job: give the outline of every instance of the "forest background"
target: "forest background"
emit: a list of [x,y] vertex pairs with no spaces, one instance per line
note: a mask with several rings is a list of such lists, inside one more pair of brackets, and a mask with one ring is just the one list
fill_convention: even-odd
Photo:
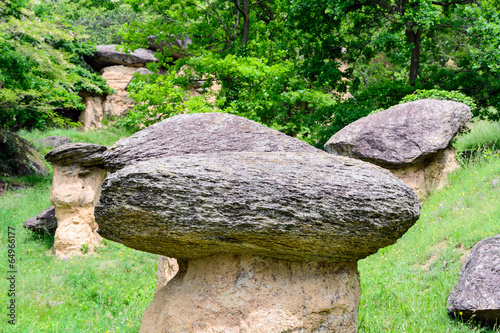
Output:
[[[85,63],[84,57],[93,53],[97,44],[122,44],[125,50],[151,46],[151,37],[169,47],[160,48],[156,53],[159,63],[148,65],[155,74],[133,80],[128,92],[139,103],[120,124],[133,129],[179,113],[220,111],[241,115],[320,147],[333,134],[349,123],[370,113],[399,103],[408,95],[451,98],[471,105],[475,117],[500,121],[500,23],[500,3],[493,0],[394,1],[388,0],[302,0],[298,1],[266,0],[83,0],[7,0],[0,3],[0,127],[12,130],[76,125],[63,116],[67,110],[82,110],[81,91],[101,95],[112,93],[100,76]],[[203,89],[217,83],[222,87],[213,106],[206,95],[187,99],[187,87],[195,81],[203,82]],[[175,46],[174,39],[192,41],[186,48]]]

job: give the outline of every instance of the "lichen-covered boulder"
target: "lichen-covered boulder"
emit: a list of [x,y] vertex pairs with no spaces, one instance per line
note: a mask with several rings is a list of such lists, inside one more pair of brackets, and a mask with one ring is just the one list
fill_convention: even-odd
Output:
[[46,154],[46,159],[52,164],[54,173],[52,188],[51,201],[55,208],[55,212],[58,224],[55,234],[54,250],[58,257],[65,257],[94,251],[95,246],[100,242],[101,238],[97,233],[97,225],[94,218],[94,207],[99,198],[101,185],[107,173],[102,162],[102,153],[108,148],[100,145],[81,143],[71,143],[56,148]]
[[185,259],[198,258],[218,253],[249,254],[298,261],[348,261],[361,259],[394,242],[419,218],[419,203],[413,191],[386,170],[357,160],[318,153],[229,153],[213,155],[196,154],[171,157],[137,163],[124,168],[107,177],[102,187],[102,195],[95,212],[101,236],[139,250]]
[[457,285],[449,296],[447,303],[447,308],[449,313],[456,318],[467,320],[472,318],[476,321],[493,325],[500,323],[500,235],[485,239],[477,243],[473,248],[462,268]]
[[0,130],[0,175],[7,177],[23,176],[30,175],[47,175],[49,170],[42,155],[26,140],[16,134]]
[[103,154],[103,160],[108,171],[115,171],[135,162],[149,160],[164,157],[190,154],[230,152],[268,152],[277,151],[300,152],[321,152],[320,150],[302,141],[242,117],[224,113],[204,113],[202,114],[183,114],[169,118],[140,131],[129,137],[119,141]]
[[417,164],[422,161],[435,155],[441,150],[447,148],[460,129],[471,119],[471,109],[465,104],[452,101],[429,99],[423,99],[417,101],[401,104],[360,119],[347,126],[337,133],[325,144],[325,148],[328,152],[355,158],[389,168],[400,168]]
[[350,124],[334,135],[330,139],[325,145],[325,150],[330,153],[360,159],[381,166],[390,170],[399,178],[412,187],[420,199],[424,198],[432,188],[442,188],[446,182],[446,174],[459,168],[451,142],[458,132],[471,118],[470,108],[464,104],[452,101],[427,99],[401,104],[360,119]]

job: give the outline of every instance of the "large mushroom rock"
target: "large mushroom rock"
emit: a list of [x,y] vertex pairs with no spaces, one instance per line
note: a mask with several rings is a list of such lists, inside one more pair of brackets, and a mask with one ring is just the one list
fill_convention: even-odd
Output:
[[0,130],[0,175],[7,177],[34,175],[47,175],[49,170],[41,154],[26,140],[16,134]]
[[100,145],[81,143],[69,143],[56,148],[47,153],[46,158],[53,166],[53,179],[51,201],[55,208],[55,213],[58,223],[55,235],[54,249],[57,256],[62,257],[94,251],[95,246],[100,242],[101,238],[97,233],[97,225],[94,218],[94,207],[100,196],[100,186],[105,178],[107,173],[102,162],[102,153],[108,148]]
[[432,186],[441,187],[445,181],[446,173],[450,172],[458,167],[455,157],[455,151],[450,145],[451,140],[455,137],[458,132],[471,119],[471,111],[467,105],[451,101],[427,99],[397,105],[391,108],[360,119],[347,126],[331,137],[325,145],[326,152],[352,157],[376,164],[390,170],[412,187],[420,198],[425,197]]
[[153,302],[144,314],[141,332],[160,332],[167,328],[171,332],[191,331],[194,326],[209,331],[245,329],[249,332],[281,332],[294,330],[336,332],[355,332],[360,290],[356,262],[381,248],[394,243],[419,217],[419,203],[413,191],[389,172],[361,161],[321,153],[277,152],[237,152],[233,153],[181,155],[134,163],[108,176],[102,187],[102,195],[95,211],[100,235],[136,249],[181,259],[179,273],[155,295]]
[[[219,113],[206,113],[202,114],[185,114],[172,117],[138,132],[132,136],[121,140],[114,145],[109,151],[105,152],[103,157],[109,170],[115,171],[127,165],[135,162],[170,156],[203,153],[217,153],[227,151],[248,151],[261,152],[270,151],[321,152],[315,148],[304,142],[288,136],[245,118],[229,114]],[[162,256],[158,256],[157,289],[164,286],[178,271],[177,263],[175,259]]]
[[55,210],[54,206],[51,206],[37,215],[37,216],[31,218],[27,220],[23,223],[23,227],[36,233],[42,235],[46,234],[50,235],[54,235],[57,228],[57,220],[55,216]]
[[304,142],[245,118],[225,113],[203,113],[201,114],[182,114],[164,120],[136,133],[130,137],[120,140],[112,147],[103,154],[103,160],[108,170],[115,171],[135,162],[170,156],[205,153],[234,152],[268,152],[277,151],[300,152],[321,152],[321,151]]
[[155,58],[155,51],[140,48],[132,52],[127,53],[119,51],[116,49],[118,45],[114,44],[108,45],[97,45],[97,50],[93,55],[86,57],[86,61],[95,71],[100,71],[105,67],[119,65],[123,65],[133,67],[145,67],[147,63],[155,62],[159,60]]
[[500,235],[482,240],[475,245],[462,268],[457,285],[450,295],[447,302],[447,308],[450,315],[460,319],[468,320],[472,318],[476,321],[486,324],[497,325],[500,321]]

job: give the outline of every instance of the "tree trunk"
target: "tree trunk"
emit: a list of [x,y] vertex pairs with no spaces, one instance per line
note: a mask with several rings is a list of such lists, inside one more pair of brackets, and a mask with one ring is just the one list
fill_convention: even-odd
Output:
[[250,13],[248,0],[242,0],[242,6],[244,19],[244,23],[241,43],[244,44],[248,42],[250,26]]
[[422,32],[420,29],[414,30],[413,28],[413,24],[410,24],[406,32],[406,37],[407,35],[408,42],[413,44],[413,48],[411,54],[410,68],[409,79],[409,83],[412,84],[417,78],[419,73],[420,51],[420,45]]

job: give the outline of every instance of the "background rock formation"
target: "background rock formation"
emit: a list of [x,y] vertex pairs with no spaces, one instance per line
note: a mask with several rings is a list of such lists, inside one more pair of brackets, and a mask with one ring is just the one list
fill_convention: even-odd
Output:
[[500,235],[485,239],[479,242],[474,246],[465,263],[462,269],[457,285],[448,298],[447,305],[448,312],[456,318],[467,320],[472,318],[476,321],[498,326],[500,322]]
[[99,71],[106,67],[118,65],[122,65],[134,67],[145,67],[147,63],[159,61],[154,57],[155,51],[141,48],[129,53],[122,52],[115,49],[119,45],[113,44],[108,45],[96,45],[97,51],[91,56],[87,56],[85,60],[94,70]]
[[49,173],[49,170],[42,156],[29,142],[17,135],[6,131],[0,130],[0,175],[8,177],[32,175],[45,175]]
[[74,143],[64,145],[54,149],[46,155],[46,159],[52,164],[54,173],[53,179],[51,200],[54,206],[58,225],[55,235],[54,249],[57,256],[62,257],[88,252],[92,252],[102,238],[96,233],[97,225],[94,218],[94,207],[99,198],[101,185],[107,173],[103,165],[101,157],[102,153],[108,147],[92,144]]
[[462,127],[470,120],[471,116],[470,108],[464,104],[451,101],[424,99],[395,106],[387,110],[381,111],[358,120],[347,126],[333,136],[325,145],[326,151],[335,154],[347,156],[363,160],[387,168],[411,186],[420,198],[425,197],[431,188],[443,186],[446,179],[446,174],[458,168],[453,149],[450,145],[451,141]]

